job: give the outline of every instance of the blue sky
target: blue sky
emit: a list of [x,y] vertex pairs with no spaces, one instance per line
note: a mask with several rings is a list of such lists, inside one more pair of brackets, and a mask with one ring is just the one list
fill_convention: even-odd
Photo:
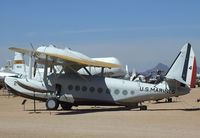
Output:
[[60,48],[68,47],[81,52],[91,57],[115,56],[124,64],[128,64],[130,68],[136,68],[136,70],[144,70],[152,67],[159,62],[162,62],[168,65],[172,63],[178,52],[186,42],[191,42],[197,56],[197,62],[200,61],[200,16],[199,18],[200,10],[200,1],[196,0],[112,0],[31,0],[20,0],[16,1],[10,0],[0,0],[0,67],[4,64],[6,59],[13,59],[13,53],[7,50],[10,46],[30,48],[30,42],[36,47],[43,45],[53,44]]

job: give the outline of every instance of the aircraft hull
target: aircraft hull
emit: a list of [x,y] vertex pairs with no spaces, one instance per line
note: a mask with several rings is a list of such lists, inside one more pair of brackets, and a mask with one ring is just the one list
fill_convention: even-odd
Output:
[[[130,106],[143,101],[155,100],[160,99],[187,94],[191,89],[179,88],[178,90],[172,87],[169,87],[168,83],[165,81],[157,85],[155,84],[149,84],[138,82],[134,82],[125,80],[110,78],[101,77],[97,77],[83,76],[86,78],[84,79],[79,76],[71,75],[62,75],[56,78],[50,75],[47,80],[49,81],[45,83],[48,90],[54,92],[54,93],[43,93],[35,91],[35,92],[28,89],[19,84],[20,79],[18,78],[6,77],[5,81],[9,89],[14,93],[23,97],[33,99],[44,101],[51,97],[55,97],[62,102],[70,103],[72,101],[68,101],[68,95],[73,98],[73,105],[119,105]],[[56,90],[56,85],[59,85],[61,88],[58,96],[55,92]],[[66,100],[60,98],[66,94]],[[29,88],[31,85],[29,83]],[[94,90],[91,89],[94,88]]]

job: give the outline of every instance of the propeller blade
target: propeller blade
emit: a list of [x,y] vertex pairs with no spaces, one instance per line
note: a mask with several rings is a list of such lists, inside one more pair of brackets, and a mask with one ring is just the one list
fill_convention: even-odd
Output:
[[37,62],[35,60],[34,65],[34,70],[33,75],[35,78],[37,66]]

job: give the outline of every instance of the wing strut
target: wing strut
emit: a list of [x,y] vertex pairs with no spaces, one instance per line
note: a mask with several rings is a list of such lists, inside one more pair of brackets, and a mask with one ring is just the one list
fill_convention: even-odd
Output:
[[80,74],[75,70],[71,67],[67,65],[65,66],[67,67],[75,73],[81,78],[86,81],[88,81],[85,77]]
[[45,83],[47,79],[47,75],[48,65],[48,56],[46,55],[45,63],[44,72],[44,79],[43,77],[44,81]]
[[103,78],[104,72],[104,67],[102,67],[101,71],[101,75]]
[[90,77],[91,76],[93,76],[91,74],[86,67],[83,67]]
[[29,58],[29,71],[28,78],[31,79],[32,79],[32,55],[30,55]]

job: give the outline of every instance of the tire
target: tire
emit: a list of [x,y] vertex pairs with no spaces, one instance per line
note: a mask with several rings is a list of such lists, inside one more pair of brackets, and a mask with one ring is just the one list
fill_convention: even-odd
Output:
[[147,106],[140,106],[140,110],[142,111],[146,111],[147,110]]
[[168,102],[171,103],[172,103],[172,98],[168,98]]
[[71,110],[72,106],[71,104],[64,103],[60,103],[61,106],[63,110]]
[[59,106],[59,103],[57,99],[55,98],[49,98],[46,102],[46,106],[47,110],[57,110]]

